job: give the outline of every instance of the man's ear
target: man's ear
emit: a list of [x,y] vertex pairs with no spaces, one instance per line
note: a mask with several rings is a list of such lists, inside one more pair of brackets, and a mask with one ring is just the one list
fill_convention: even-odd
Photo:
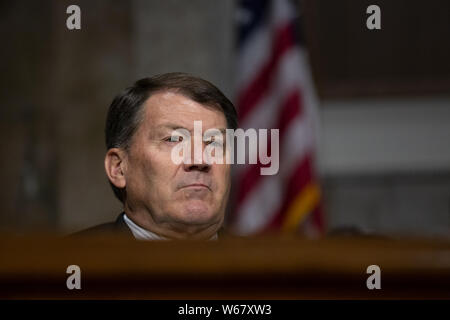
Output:
[[111,183],[118,188],[125,188],[126,184],[125,174],[126,154],[124,150],[117,148],[112,148],[107,151],[104,162],[105,166],[106,173]]

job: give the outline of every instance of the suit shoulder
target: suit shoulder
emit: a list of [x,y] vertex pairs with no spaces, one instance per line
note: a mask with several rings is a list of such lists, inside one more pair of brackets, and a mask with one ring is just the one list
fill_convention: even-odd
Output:
[[87,236],[99,234],[108,233],[114,233],[116,230],[114,221],[109,223],[105,223],[98,225],[79,231],[72,234],[72,236]]
[[123,218],[123,213],[118,216],[118,218],[113,222],[105,223],[91,227],[87,229],[82,230],[75,233],[71,234],[71,236],[88,236],[106,234],[124,234],[132,236],[131,231],[126,224]]

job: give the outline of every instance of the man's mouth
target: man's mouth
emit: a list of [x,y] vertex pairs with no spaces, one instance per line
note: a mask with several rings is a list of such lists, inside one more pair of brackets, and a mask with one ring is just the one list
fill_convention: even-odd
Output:
[[202,189],[200,188],[205,188],[209,190],[211,189],[206,185],[201,183],[193,183],[195,184],[190,184],[183,187],[181,188],[197,188]]

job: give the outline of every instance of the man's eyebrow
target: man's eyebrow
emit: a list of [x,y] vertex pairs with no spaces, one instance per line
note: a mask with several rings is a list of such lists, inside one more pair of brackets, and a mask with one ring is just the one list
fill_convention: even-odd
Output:
[[[169,129],[173,130],[184,129],[188,131],[190,131],[190,130],[180,125],[171,123],[166,123],[158,126],[157,125],[157,129]],[[224,135],[226,135],[226,128],[210,128],[207,130],[214,129],[218,130]]]
[[189,131],[188,129],[180,125],[171,123],[164,123],[166,124],[162,124],[158,126],[157,125],[157,129],[169,129],[173,130],[184,129]]
[[207,130],[209,130],[214,129],[220,131],[222,135],[226,135],[226,129],[224,128],[219,128],[221,129],[217,128],[211,128]]

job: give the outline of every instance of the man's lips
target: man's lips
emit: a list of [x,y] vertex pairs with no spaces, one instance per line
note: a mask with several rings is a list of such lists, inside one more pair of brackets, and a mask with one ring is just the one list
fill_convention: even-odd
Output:
[[208,186],[204,184],[198,183],[193,183],[195,184],[191,184],[183,186],[182,188],[186,188],[190,187],[197,188],[206,188],[210,190],[209,186]]

